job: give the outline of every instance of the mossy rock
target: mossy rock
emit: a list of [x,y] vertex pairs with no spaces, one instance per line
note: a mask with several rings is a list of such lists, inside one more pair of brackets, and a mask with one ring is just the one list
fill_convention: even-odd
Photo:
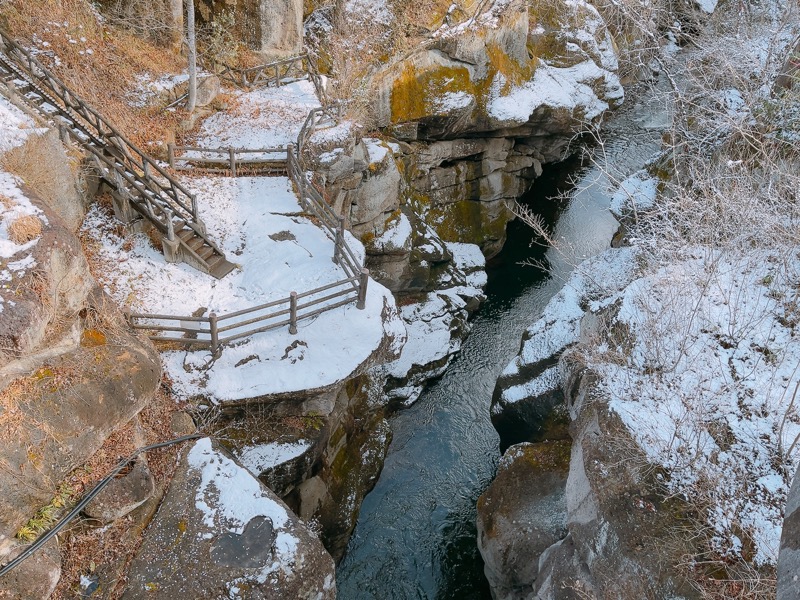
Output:
[[488,203],[469,200],[462,200],[455,203],[431,206],[427,213],[427,220],[440,238],[447,242],[458,242],[478,244],[488,254],[499,251],[505,239],[507,223],[515,217],[504,201],[500,201]]

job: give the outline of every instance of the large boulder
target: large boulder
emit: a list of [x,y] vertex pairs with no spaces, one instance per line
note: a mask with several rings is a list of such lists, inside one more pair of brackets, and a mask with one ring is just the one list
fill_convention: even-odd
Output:
[[335,598],[334,563],[320,542],[274,494],[208,437],[194,443],[182,454],[178,468],[155,519],[146,533],[141,548],[131,564],[124,599],[191,598],[289,598],[322,600]]
[[529,598],[538,574],[539,559],[545,550],[566,536],[566,512],[565,489],[569,469],[570,441],[560,440],[535,444],[526,443],[511,447],[501,459],[495,480],[478,500],[478,545],[485,564],[484,570],[496,600]]

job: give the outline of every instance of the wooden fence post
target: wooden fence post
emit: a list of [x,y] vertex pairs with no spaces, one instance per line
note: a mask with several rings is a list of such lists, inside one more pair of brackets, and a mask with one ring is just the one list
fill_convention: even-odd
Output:
[[236,177],[236,161],[235,150],[233,147],[229,147],[229,156],[231,175],[232,177]]
[[336,233],[334,253],[333,258],[333,262],[338,265],[341,259],[340,259],[342,248],[344,241],[344,226],[345,220],[344,216],[339,216],[339,222],[338,227]]
[[367,288],[369,277],[369,270],[365,268],[362,268],[361,271],[360,281],[358,291],[358,297],[356,305],[357,309],[363,310],[365,307]]
[[292,336],[297,334],[297,292],[293,291],[290,294],[290,319],[289,332]]
[[214,358],[218,357],[220,353],[218,333],[217,317],[216,313],[212,312],[209,316],[210,331],[211,337],[211,351]]
[[175,147],[173,143],[167,143],[168,155],[168,162],[171,169],[175,169]]

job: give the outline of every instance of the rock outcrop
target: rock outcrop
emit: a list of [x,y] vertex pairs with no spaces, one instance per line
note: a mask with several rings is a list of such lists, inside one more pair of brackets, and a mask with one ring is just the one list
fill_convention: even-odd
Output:
[[335,598],[334,564],[319,541],[275,495],[207,437],[196,442],[183,453],[179,466],[155,519],[146,533],[141,547],[131,566],[124,598],[130,600],[141,598],[289,598],[322,600]]
[[341,558],[355,524],[363,497],[371,490],[381,469],[390,438],[389,426],[384,417],[385,403],[382,397],[382,379],[378,372],[370,372],[350,378],[341,385],[316,396],[313,409],[306,409],[294,399],[263,399],[258,403],[240,407],[234,420],[223,424],[220,435],[236,457],[249,471],[283,499],[294,512],[306,522],[316,522],[321,540],[335,559]]
[[502,458],[494,481],[478,500],[478,546],[485,562],[484,571],[497,600],[528,597],[538,577],[539,558],[549,547],[558,542],[566,535],[566,512],[565,489],[569,465],[570,443],[567,439],[533,444],[520,444],[508,450]]
[[196,8],[199,19],[207,24],[219,19],[223,28],[233,26],[236,37],[252,49],[263,53],[267,59],[275,59],[302,53],[303,42],[303,0],[284,0],[280,2],[267,2],[263,0],[201,0]]
[[[76,467],[85,463],[111,435],[127,425],[151,400],[160,382],[161,364],[151,343],[131,333],[119,311],[94,280],[75,232],[82,217],[86,200],[82,193],[87,184],[77,167],[78,159],[60,144],[58,132],[27,129],[26,133],[36,132],[4,155],[3,166],[18,176],[0,171],[0,360],[0,426],[3,442],[0,477],[0,560],[4,563],[21,549],[22,541],[15,536],[41,508],[49,506],[63,483]],[[6,576],[2,587],[14,598],[47,598],[60,577],[60,559],[57,546],[49,544]]]

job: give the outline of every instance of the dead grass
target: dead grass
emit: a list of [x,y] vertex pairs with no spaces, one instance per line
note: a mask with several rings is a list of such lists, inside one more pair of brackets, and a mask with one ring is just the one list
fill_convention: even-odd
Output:
[[8,226],[8,234],[11,241],[16,244],[24,244],[38,238],[42,232],[42,221],[37,217],[33,215],[25,215],[11,222]]
[[104,115],[112,117],[114,124],[137,145],[146,148],[147,141],[166,139],[168,132],[175,129],[182,115],[153,108],[134,108],[125,101],[125,92],[134,88],[137,75],[148,72],[155,76],[179,71],[184,67],[182,58],[170,50],[153,44],[135,36],[131,32],[100,20],[87,0],[8,0],[0,6],[0,24],[26,45],[35,45],[48,51],[39,53],[37,57],[72,89],[76,91]]
[[26,417],[20,406],[20,399],[28,396],[32,393],[36,383],[34,376],[14,379],[0,394],[0,433],[4,439],[9,439],[18,432]]

